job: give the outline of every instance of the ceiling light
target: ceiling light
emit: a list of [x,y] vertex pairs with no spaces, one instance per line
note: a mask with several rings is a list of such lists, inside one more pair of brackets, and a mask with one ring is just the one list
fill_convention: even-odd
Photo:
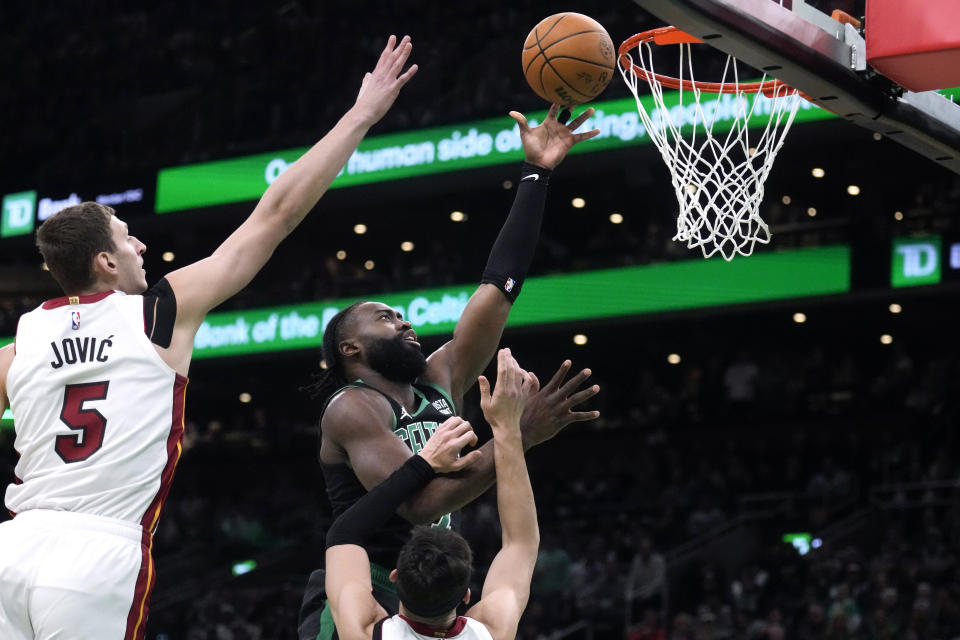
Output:
[[885,345],[889,345],[893,342],[893,338],[891,335],[887,334],[883,334],[880,338],[880,342]]
[[861,191],[859,185],[850,184],[847,188],[847,193],[852,196],[856,196],[860,194]]
[[807,317],[803,312],[797,312],[793,314],[793,321],[799,324],[806,323]]
[[788,205],[791,204],[792,200],[790,196],[788,195],[783,195],[781,200],[784,205]]
[[582,334],[577,334],[572,338],[575,345],[581,346],[586,344],[588,340],[586,335]]
[[584,199],[580,197],[576,197],[572,199],[571,204],[574,208],[584,208],[586,203]]
[[163,253],[161,257],[164,262],[171,262],[175,259],[175,254],[171,251],[167,251]]
[[355,234],[361,235],[367,233],[367,226],[361,223],[357,223],[359,224],[354,225],[353,230]]
[[366,260],[364,263],[364,268],[367,270],[373,270],[375,266],[375,262],[372,260]]
[[450,220],[456,222],[461,222],[466,220],[467,216],[463,212],[459,211],[453,211],[450,215]]
[[901,305],[897,303],[891,303],[888,308],[891,314],[897,314],[901,313],[902,309]]
[[503,189],[508,190],[512,188],[514,183],[510,180],[504,180],[502,184]]
[[807,209],[807,213],[809,217],[815,217],[817,214],[817,209],[814,207],[810,207]]
[[813,177],[818,178],[822,178],[825,176],[825,172],[824,168],[816,167],[812,169],[811,173]]
[[894,219],[897,221],[902,221],[904,217],[903,213],[900,211],[895,211],[894,214]]
[[620,224],[623,222],[623,218],[622,214],[618,213],[611,213],[609,217],[610,222],[614,224]]
[[251,394],[250,394],[246,392],[242,392],[239,396],[239,401],[242,403],[246,404],[251,402],[252,398]]
[[413,251],[414,247],[415,246],[413,242],[409,241],[405,241],[401,243],[401,250],[405,252],[409,252]]
[[667,357],[668,363],[674,365],[681,363],[681,358],[679,354],[674,353],[670,353]]
[[336,258],[341,261],[346,259],[348,253],[344,250],[338,250],[336,253]]

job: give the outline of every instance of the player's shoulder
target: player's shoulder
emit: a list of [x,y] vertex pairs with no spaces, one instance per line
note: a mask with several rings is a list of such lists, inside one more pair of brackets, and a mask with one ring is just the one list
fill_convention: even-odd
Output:
[[382,393],[368,386],[352,384],[344,387],[334,393],[324,409],[321,421],[322,428],[326,433],[330,433],[330,428],[336,431],[338,427],[369,424],[371,418],[380,421],[387,419],[393,414],[393,409],[390,403]]
[[5,376],[12,362],[15,355],[15,343],[11,343],[0,348],[0,375]]

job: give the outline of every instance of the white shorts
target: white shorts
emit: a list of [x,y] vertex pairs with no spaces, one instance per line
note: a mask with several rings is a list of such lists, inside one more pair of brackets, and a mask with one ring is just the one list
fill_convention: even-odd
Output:
[[0,523],[0,637],[4,640],[138,640],[143,637],[149,599],[154,581],[153,563],[150,554],[150,536],[138,525],[113,519],[76,513],[44,510],[30,510],[19,514],[11,521]]

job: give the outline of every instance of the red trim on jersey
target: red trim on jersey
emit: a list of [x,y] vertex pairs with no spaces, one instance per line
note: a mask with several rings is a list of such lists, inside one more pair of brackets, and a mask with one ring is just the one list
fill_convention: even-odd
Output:
[[133,601],[127,619],[124,640],[143,640],[145,632],[145,624],[148,612],[150,598],[155,581],[155,575],[152,557],[152,534],[144,529],[142,533],[141,548],[141,566],[138,573]]
[[43,309],[48,310],[71,304],[71,298],[77,299],[76,304],[88,304],[97,302],[114,293],[114,289],[94,294],[79,296],[66,296],[46,301],[42,305]]
[[164,503],[169,492],[176,467],[182,452],[182,442],[184,431],[184,415],[185,393],[188,379],[180,374],[176,374],[173,392],[173,404],[171,430],[167,440],[167,448],[168,460],[162,472],[159,489],[154,499],[146,511],[140,523],[145,530],[152,533],[156,527]]
[[412,630],[417,633],[423,635],[438,638],[447,638],[455,636],[461,633],[466,626],[468,620],[464,617],[458,617],[452,625],[445,629],[439,629],[408,618],[402,614],[398,614],[401,619],[405,621]]
[[155,575],[152,554],[152,534],[169,491],[177,464],[182,452],[182,442],[184,430],[184,413],[185,395],[188,379],[180,374],[176,374],[173,390],[173,402],[171,428],[167,441],[168,460],[161,474],[160,486],[154,499],[146,511],[141,521],[143,531],[141,568],[138,575],[134,597],[128,616],[124,640],[143,640],[150,598],[155,581]]

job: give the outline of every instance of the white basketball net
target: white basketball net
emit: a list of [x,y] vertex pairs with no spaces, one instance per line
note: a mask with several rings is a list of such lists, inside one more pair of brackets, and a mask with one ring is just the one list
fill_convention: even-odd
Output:
[[[797,112],[801,98],[795,89],[780,84],[775,97],[741,91],[736,59],[729,55],[719,84],[737,89],[736,93],[708,93],[697,89],[676,91],[680,102],[671,108],[665,107],[663,86],[653,75],[652,43],[644,42],[627,54],[631,61],[646,72],[645,77],[652,93],[653,110],[649,113],[638,92],[638,74],[631,66],[620,71],[636,100],[640,116],[649,135],[658,148],[669,170],[679,205],[677,232],[672,240],[685,242],[690,249],[699,247],[707,258],[719,252],[728,262],[737,254],[749,256],[757,243],[768,244],[772,235],[759,213],[766,178]],[[680,79],[694,81],[689,43],[680,44]],[[755,116],[760,122],[751,131],[750,120]],[[767,117],[766,127],[762,127],[763,117]]]

